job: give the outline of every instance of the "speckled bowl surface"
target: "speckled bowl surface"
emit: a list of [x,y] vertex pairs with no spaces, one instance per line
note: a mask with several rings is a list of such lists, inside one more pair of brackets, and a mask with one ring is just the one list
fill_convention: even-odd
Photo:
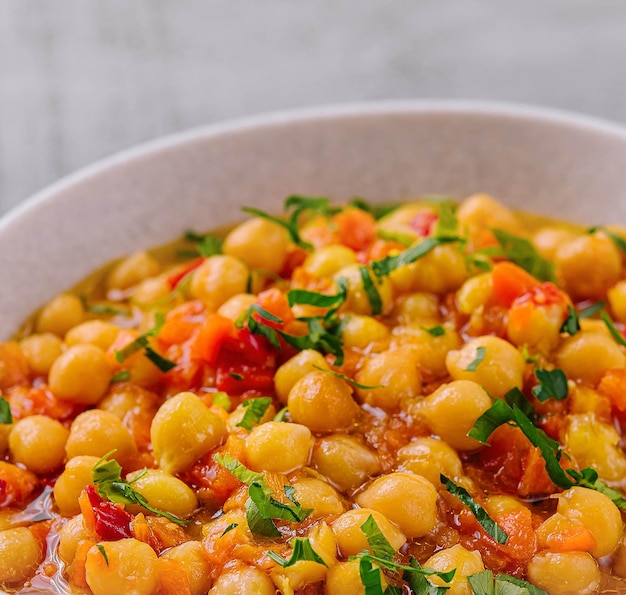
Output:
[[331,197],[339,202],[357,196],[373,201],[396,200],[426,194],[443,194],[461,197],[477,191],[487,192],[513,207],[585,223],[626,222],[626,131],[614,125],[582,116],[540,109],[500,104],[440,101],[436,102],[398,102],[330,107],[268,115],[202,128],[160,140],[120,154],[77,173],[44,190],[0,220],[0,340],[10,337],[25,317],[51,297],[69,287],[106,262],[134,250],[168,242],[190,228],[204,230],[238,221],[240,207],[247,204],[278,213],[285,196],[295,193]]

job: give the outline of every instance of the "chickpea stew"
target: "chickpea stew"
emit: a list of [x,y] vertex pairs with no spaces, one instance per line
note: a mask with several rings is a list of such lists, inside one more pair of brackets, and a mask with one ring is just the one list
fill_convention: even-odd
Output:
[[394,206],[373,207],[359,200],[338,208],[323,198],[289,197],[283,218],[248,208],[249,219],[221,235],[186,234],[185,249],[135,253],[45,305],[13,340],[0,344],[0,587],[9,592],[298,595],[490,594],[553,595],[626,592],[625,488],[626,364],[626,231],[610,226],[587,229],[516,213],[481,193],[459,203],[434,197]]

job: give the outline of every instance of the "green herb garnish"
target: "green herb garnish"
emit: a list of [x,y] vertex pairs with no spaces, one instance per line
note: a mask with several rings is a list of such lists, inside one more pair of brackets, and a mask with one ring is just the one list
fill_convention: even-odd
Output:
[[492,229],[493,233],[500,245],[500,248],[486,248],[480,251],[493,256],[501,256],[512,262],[528,272],[535,277],[543,281],[555,282],[554,264],[541,256],[537,251],[530,241],[500,229]]
[[320,367],[322,366],[313,365],[313,369],[314,368],[322,372],[330,374],[339,378],[343,380],[351,385],[356,388],[364,390],[370,390],[380,388],[385,388],[385,385],[368,385],[360,384],[355,381],[351,378],[343,374],[331,369]]
[[561,327],[560,332],[569,334],[571,336],[575,335],[580,329],[579,315],[577,314],[575,309],[570,305],[567,306],[568,311],[568,315],[566,319]]
[[309,539],[297,537],[293,541],[293,549],[292,554],[288,560],[271,550],[267,552],[269,556],[283,568],[289,567],[294,565],[300,561],[312,561],[327,567],[329,565],[315,551]]
[[242,403],[245,410],[244,416],[240,422],[235,425],[238,427],[242,427],[248,430],[252,430],[253,426],[259,423],[267,411],[272,401],[271,397],[262,397],[253,399],[246,400]]
[[232,408],[232,403],[230,398],[227,393],[221,391],[212,394],[212,401],[213,405],[219,406],[226,411],[230,412]]
[[103,557],[108,568],[109,564],[108,556],[104,547],[102,544],[96,544],[96,546],[99,551]]
[[195,257],[199,256],[208,257],[222,253],[222,240],[214,236],[208,235],[202,235],[190,230],[184,234],[184,240],[193,244],[194,244],[194,250],[188,251],[180,251],[176,254],[180,257]]
[[584,319],[590,318],[600,311],[602,311],[605,306],[605,301],[600,301],[595,303],[580,311],[579,318]]
[[286,417],[288,413],[288,407],[284,407],[280,410],[279,410],[272,420],[272,421],[277,422],[286,422]]
[[604,482],[598,478],[598,474],[593,468],[585,468],[579,472],[573,469],[568,469],[567,472],[575,481],[575,485],[595,490],[607,496],[620,510],[626,510],[626,502],[622,493],[615,489],[610,487]]
[[398,209],[401,203],[389,204],[373,204],[360,198],[355,198],[349,201],[348,205],[359,209],[369,213],[377,220],[382,218],[392,212]]
[[367,266],[362,265],[359,270],[363,285],[363,288],[367,295],[369,300],[372,314],[374,316],[378,315],[382,313],[382,301],[379,292]]
[[615,326],[615,325],[606,311],[602,310],[601,314],[601,318],[605,324],[610,333],[617,342],[622,346],[626,346],[626,340],[622,334]]
[[534,373],[540,384],[532,388],[532,393],[540,402],[544,402],[549,399],[553,399],[559,401],[565,399],[568,395],[568,389],[567,378],[563,370],[557,368],[553,370],[549,370],[537,368]]
[[130,379],[130,372],[127,370],[121,370],[112,376],[110,383],[111,384],[127,381]]
[[465,371],[470,371],[474,372],[477,368],[483,361],[486,354],[486,347],[482,346],[478,346],[476,350],[476,356],[474,360],[465,368]]
[[220,536],[221,537],[222,537],[232,530],[239,526],[238,523],[231,523],[226,527]]
[[473,591],[474,595],[550,595],[546,592],[523,580],[506,574],[498,574],[496,578],[490,570],[485,571],[466,577]]
[[290,307],[297,304],[306,305],[310,305],[322,308],[340,307],[346,300],[348,288],[348,281],[343,276],[337,280],[337,293],[333,295],[329,295],[300,289],[292,289],[287,294],[288,303]]
[[0,424],[9,424],[13,423],[13,420],[10,407],[9,402],[2,397],[0,397]]
[[420,328],[430,334],[431,336],[436,337],[443,336],[445,333],[445,329],[442,325],[438,325],[433,327],[429,328],[422,326]]

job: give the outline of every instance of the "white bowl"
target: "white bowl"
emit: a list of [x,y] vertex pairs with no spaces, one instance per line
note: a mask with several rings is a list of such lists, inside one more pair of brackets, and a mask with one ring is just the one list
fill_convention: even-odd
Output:
[[0,340],[9,337],[33,310],[104,263],[136,249],[157,245],[178,237],[186,229],[206,230],[238,220],[240,206],[252,205],[278,213],[285,196],[295,193],[329,197],[341,201],[357,195],[373,201],[395,200],[425,194],[445,194],[461,197],[477,191],[487,191],[511,206],[589,224],[609,221],[626,223],[626,131],[614,125],[581,116],[520,106],[467,102],[396,102],[324,108],[263,116],[191,131],[127,151],[86,169],[46,189],[0,220]]

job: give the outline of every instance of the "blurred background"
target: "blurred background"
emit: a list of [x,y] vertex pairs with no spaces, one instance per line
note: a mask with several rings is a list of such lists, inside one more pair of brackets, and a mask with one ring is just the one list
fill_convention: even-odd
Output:
[[288,0],[0,0],[0,214],[58,178],[114,152],[161,135],[223,120],[262,112],[320,104],[386,99],[427,98],[473,98],[522,102],[577,111],[626,123],[626,3],[622,0],[480,0],[314,0],[307,3]]

